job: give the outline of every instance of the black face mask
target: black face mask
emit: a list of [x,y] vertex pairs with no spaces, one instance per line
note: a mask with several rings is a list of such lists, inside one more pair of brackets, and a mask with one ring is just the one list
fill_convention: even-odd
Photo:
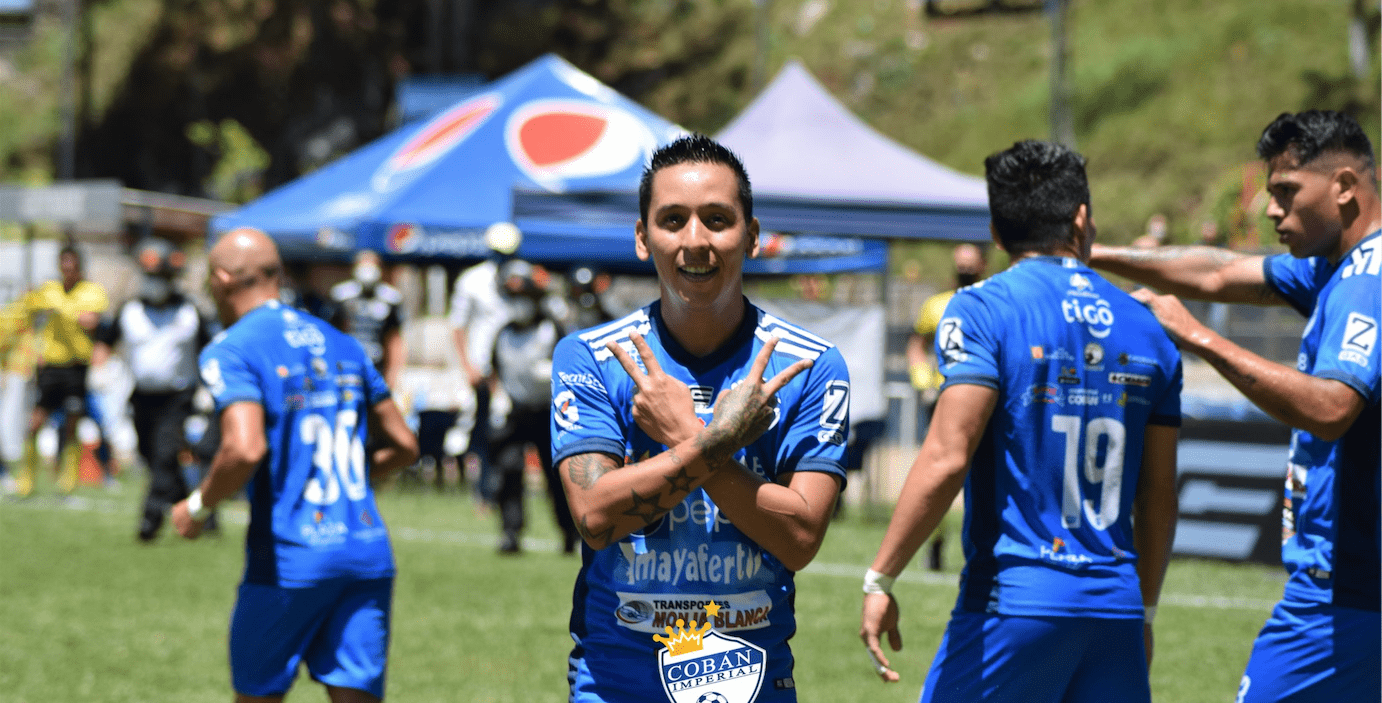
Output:
[[964,287],[975,284],[979,279],[979,275],[971,273],[957,273],[956,275],[957,287]]
[[141,282],[139,297],[143,302],[155,306],[161,306],[169,302],[174,297],[175,292],[171,281],[164,277],[146,274]]

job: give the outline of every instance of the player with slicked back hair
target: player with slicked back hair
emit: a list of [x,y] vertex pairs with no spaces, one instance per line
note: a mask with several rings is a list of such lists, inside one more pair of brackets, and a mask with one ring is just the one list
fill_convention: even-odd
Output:
[[883,653],[880,639],[885,633],[893,650],[901,648],[898,603],[891,593],[893,582],[936,526],[963,484],[965,494],[964,567],[956,606],[922,690],[921,702],[1149,702],[1152,626],[1171,546],[1176,515],[1175,463],[1182,377],[1179,353],[1148,311],[1084,264],[1096,234],[1083,158],[1064,146],[1026,140],[985,159],[994,240],[1015,260],[1009,269],[957,292],[946,308],[934,343],[944,377],[932,425],[908,476],[879,552],[865,577],[860,635],[884,682],[900,680]]
[[570,625],[573,642],[569,674],[572,702],[789,703],[796,700],[793,656],[786,642],[796,630],[793,574],[811,562],[823,539],[844,477],[843,461],[848,431],[849,378],[842,356],[832,344],[760,310],[743,296],[743,261],[758,252],[758,222],[752,218],[748,177],[737,157],[710,138],[694,134],[658,150],[645,171],[634,244],[638,256],[655,264],[661,298],[621,319],[567,336],[556,348],[553,365],[552,451],[584,544]]
[[[1313,110],[1282,114],[1264,129],[1256,149],[1268,167],[1268,216],[1289,253],[1267,256],[1241,254],[1210,247],[1166,247],[1142,251],[1118,247],[1095,248],[1092,264],[1169,293],[1135,292],[1151,309],[1182,349],[1203,358],[1258,407],[1294,429],[1285,472],[1282,559],[1288,575],[1283,597],[1260,632],[1239,688],[1238,702],[1369,700],[1382,699],[1381,646],[1382,607],[1379,487],[1382,483],[1382,460],[1379,456],[1379,322],[1382,318],[1382,208],[1372,145],[1356,121],[1341,112]],[[1223,302],[1290,306],[1308,319],[1295,368],[1262,358],[1217,334],[1191,316],[1176,296]]]

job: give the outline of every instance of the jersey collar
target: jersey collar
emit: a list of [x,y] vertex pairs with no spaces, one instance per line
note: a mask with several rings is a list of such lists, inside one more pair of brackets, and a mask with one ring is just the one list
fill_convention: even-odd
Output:
[[745,297],[743,301],[745,305],[745,312],[738,329],[721,347],[703,357],[696,357],[679,345],[668,329],[661,314],[661,300],[654,301],[650,307],[649,314],[662,347],[672,359],[694,373],[700,373],[719,366],[749,344],[759,323],[760,310]]

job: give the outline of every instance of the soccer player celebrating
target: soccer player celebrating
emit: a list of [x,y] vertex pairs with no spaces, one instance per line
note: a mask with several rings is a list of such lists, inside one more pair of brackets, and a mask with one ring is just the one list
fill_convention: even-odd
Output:
[[[730,151],[705,136],[693,134],[658,150],[643,173],[635,245],[638,256],[655,264],[661,289],[659,300],[623,318],[567,337],[556,347],[553,376],[553,453],[585,545],[571,616],[570,699],[575,703],[714,700],[732,703],[796,701],[788,640],[795,630],[793,573],[807,566],[821,544],[845,476],[842,463],[847,438],[849,385],[844,359],[834,345],[762,311],[743,297],[742,262],[757,253],[759,229],[745,167]],[[672,631],[688,620],[693,634]],[[654,640],[664,630],[674,637]]]
[[911,469],[879,551],[865,578],[861,636],[884,681],[897,681],[879,642],[885,632],[894,651],[901,648],[898,605],[890,591],[893,582],[940,520],[963,483],[965,492],[964,567],[957,602],[921,694],[921,702],[1150,701],[1151,624],[1168,560],[1176,518],[1175,463],[1182,377],[1179,353],[1150,312],[1085,265],[1095,234],[1083,157],[1062,146],[1026,140],[985,160],[993,238],[1015,261],[1007,271],[957,292],[946,308],[935,341],[944,379],[930,431]]
[[[201,353],[201,374],[216,403],[223,438],[204,482],[172,510],[172,522],[183,537],[196,538],[214,507],[249,483],[250,519],[246,542],[246,567],[229,629],[232,683],[239,702],[280,701],[292,685],[300,662],[325,686],[332,703],[363,703],[383,699],[394,567],[388,536],[376,506],[369,482],[414,461],[418,446],[382,379],[359,343],[317,318],[285,307],[277,300],[282,266],[273,242],[260,231],[243,228],[228,233],[210,250],[210,288],[225,329]],[[367,428],[379,428],[381,436],[367,438]],[[377,447],[368,457],[366,444]]]
[[1341,113],[1313,110],[1280,116],[1263,131],[1256,149],[1269,168],[1267,190],[1271,197],[1266,212],[1290,254],[1251,256],[1208,247],[1165,247],[1144,251],[1107,247],[1094,250],[1092,264],[1176,295],[1222,302],[1289,305],[1308,318],[1295,369],[1266,360],[1230,342],[1195,320],[1174,296],[1137,291],[1182,348],[1205,359],[1249,399],[1294,430],[1286,470],[1282,560],[1288,574],[1284,594],[1256,640],[1239,692],[1239,703],[1285,700],[1377,700],[1382,696],[1379,567],[1379,368],[1378,321],[1382,314],[1379,273],[1382,268],[1382,211],[1372,145],[1355,120]]

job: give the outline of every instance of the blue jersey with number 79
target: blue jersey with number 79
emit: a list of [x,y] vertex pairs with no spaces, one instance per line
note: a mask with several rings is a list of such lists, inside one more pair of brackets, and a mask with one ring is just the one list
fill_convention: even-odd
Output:
[[1028,616],[1079,616],[1135,618],[1143,617],[1131,520],[1132,506],[1140,474],[1147,425],[1180,425],[1181,356],[1151,312],[1074,258],[1035,257],[1022,260],[999,275],[958,291],[946,309],[936,335],[936,351],[945,379],[942,390],[956,384],[978,384],[998,390],[998,402],[973,459],[966,483],[964,545],[966,559],[957,610]]
[[271,301],[252,310],[218,336],[200,353],[201,376],[215,400],[218,413],[237,402],[251,402],[263,406],[268,453],[247,486],[251,510],[246,542],[245,582],[287,587],[306,586],[337,578],[379,579],[395,574],[391,547],[369,483],[369,460],[365,448],[369,409],[389,398],[389,390],[358,342],[317,318]]

